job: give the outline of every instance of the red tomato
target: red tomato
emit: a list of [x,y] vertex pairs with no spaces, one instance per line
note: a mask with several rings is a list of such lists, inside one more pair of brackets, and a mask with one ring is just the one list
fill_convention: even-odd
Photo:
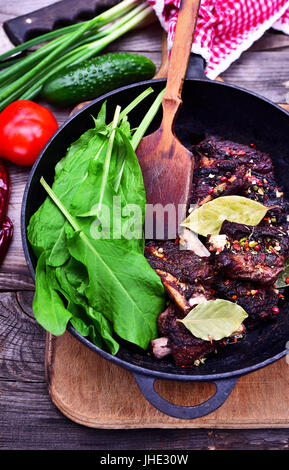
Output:
[[40,152],[51,137],[58,128],[58,124],[52,113],[46,108],[38,104],[28,100],[18,100],[7,106],[0,114],[0,157],[7,159],[14,163],[25,166],[32,165],[37,158]]

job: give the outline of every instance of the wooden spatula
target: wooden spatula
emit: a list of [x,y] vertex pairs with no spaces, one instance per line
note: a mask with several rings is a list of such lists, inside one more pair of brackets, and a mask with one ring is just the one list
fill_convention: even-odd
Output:
[[[178,231],[179,223],[184,219],[188,204],[193,172],[193,158],[191,152],[181,144],[174,134],[174,124],[177,113],[182,102],[181,93],[188,65],[198,12],[200,0],[182,0],[178,16],[174,40],[170,58],[166,89],[162,100],[163,116],[162,122],[158,130],[142,139],[137,149],[137,154],[142,170],[146,191],[148,207],[154,205],[154,217],[153,228],[146,228],[146,232],[151,234],[146,238],[175,238]],[[164,207],[170,209],[169,215],[165,214],[164,221]],[[163,225],[163,232],[160,226]]]

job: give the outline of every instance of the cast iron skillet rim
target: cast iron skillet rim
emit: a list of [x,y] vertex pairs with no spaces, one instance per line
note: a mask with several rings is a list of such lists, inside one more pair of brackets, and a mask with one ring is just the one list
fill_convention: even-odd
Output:
[[[274,362],[289,353],[289,348],[284,350],[280,353],[260,363],[242,369],[224,373],[204,375],[183,375],[167,373],[153,370],[138,366],[130,362],[125,361],[104,351],[96,346],[76,331],[73,326],[69,323],[67,329],[69,332],[90,349],[114,363],[123,367],[132,372],[161,379],[167,379],[185,381],[199,381],[214,380],[244,375]],[[24,253],[30,274],[35,282],[35,271],[29,254],[28,243],[26,233],[25,216],[28,193],[32,179],[40,161],[51,143],[62,130],[66,126],[81,113],[86,111],[90,107],[122,91],[144,85],[151,86],[157,82],[166,82],[166,79],[161,78],[136,83],[119,88],[97,98],[83,107],[64,122],[54,134],[42,150],[32,167],[26,184],[22,200],[21,215],[21,234]],[[286,115],[289,116],[289,112],[279,106],[267,98],[241,87],[223,82],[214,80],[210,81],[205,78],[203,79],[186,79],[186,83],[187,81],[208,83],[212,82],[217,86],[224,86],[250,95],[267,103]]]

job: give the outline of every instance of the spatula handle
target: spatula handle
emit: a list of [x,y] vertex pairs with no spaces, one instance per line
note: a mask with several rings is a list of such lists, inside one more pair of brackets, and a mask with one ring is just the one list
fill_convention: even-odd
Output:
[[188,65],[198,14],[200,4],[200,0],[181,0],[176,27],[173,44],[170,57],[166,90],[163,97],[163,105],[166,109],[164,114],[170,116],[171,116],[172,121],[182,101],[181,98],[182,89]]

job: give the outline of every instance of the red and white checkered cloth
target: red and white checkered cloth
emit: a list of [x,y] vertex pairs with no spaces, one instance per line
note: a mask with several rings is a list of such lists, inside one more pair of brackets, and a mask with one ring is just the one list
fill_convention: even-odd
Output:
[[[202,0],[193,44],[192,52],[202,55],[206,61],[206,73],[209,79],[214,79],[228,68],[235,60],[270,28],[274,28],[289,35],[289,0]],[[171,50],[176,24],[180,0],[148,0],[154,9],[162,26],[168,33],[168,49]]]

